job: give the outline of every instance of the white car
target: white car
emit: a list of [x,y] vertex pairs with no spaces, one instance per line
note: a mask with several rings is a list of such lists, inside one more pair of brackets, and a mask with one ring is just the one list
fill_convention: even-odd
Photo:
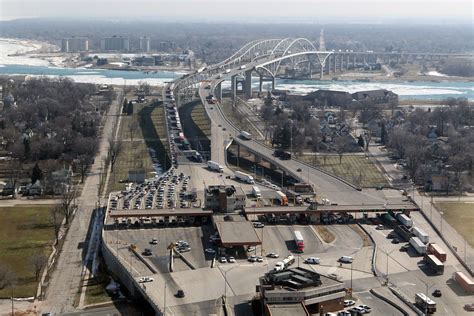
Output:
[[234,257],[229,257],[228,260],[229,263],[235,263],[236,261]]
[[304,262],[307,264],[320,264],[320,259],[315,257],[311,257],[307,258]]
[[355,305],[355,301],[353,300],[344,300],[344,306],[346,307]]
[[227,263],[227,261],[226,257],[222,257],[218,260],[222,263]]
[[274,258],[279,258],[279,255],[277,253],[271,252],[267,254],[267,257]]
[[143,283],[150,282],[154,281],[154,278],[150,277],[141,277],[138,281],[139,283]]
[[210,248],[206,248],[205,251],[207,253],[214,254],[216,251],[214,249]]

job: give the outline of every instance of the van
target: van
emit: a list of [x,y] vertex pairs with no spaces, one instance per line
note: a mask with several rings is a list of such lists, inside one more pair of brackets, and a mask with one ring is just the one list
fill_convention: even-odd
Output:
[[340,257],[338,261],[342,263],[351,263],[353,262],[353,258],[349,256],[344,256]]

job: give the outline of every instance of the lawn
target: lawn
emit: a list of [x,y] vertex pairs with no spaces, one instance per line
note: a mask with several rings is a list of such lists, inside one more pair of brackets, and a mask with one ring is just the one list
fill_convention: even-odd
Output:
[[474,236],[473,232],[474,222],[474,203],[450,202],[444,203],[435,203],[436,208],[444,212],[443,217],[449,224],[455,228],[457,232],[461,234],[468,244],[474,247]]
[[[6,207],[0,207],[0,223],[2,223],[0,230],[0,264],[13,271],[17,279],[17,283],[14,288],[13,293],[15,297],[28,297],[35,296],[37,287],[34,275],[34,271],[31,267],[30,258],[38,252],[42,252],[49,257],[51,250],[51,245],[54,240],[54,231],[50,221],[50,209],[54,206],[50,205],[31,205],[25,206]],[[10,297],[10,289],[4,289],[0,291],[0,297]]]
[[387,185],[387,182],[382,172],[368,159],[363,155],[343,155],[341,163],[339,163],[339,155],[303,155],[298,157],[298,159],[319,167],[327,171],[343,178],[354,184],[364,187],[374,187]]
[[[147,178],[152,176],[153,164],[149,151],[149,146],[157,150],[159,159],[162,157],[163,147],[162,142],[167,142],[167,136],[165,122],[164,109],[162,106],[145,104],[134,104],[134,112],[131,116],[123,115],[118,135],[120,140],[122,140],[122,149],[118,156],[114,167],[114,171],[110,177],[108,191],[110,192],[124,189],[125,185],[118,181],[128,179],[128,171],[131,169],[144,168]],[[135,124],[137,127],[133,134],[133,142],[130,136],[129,124]]]

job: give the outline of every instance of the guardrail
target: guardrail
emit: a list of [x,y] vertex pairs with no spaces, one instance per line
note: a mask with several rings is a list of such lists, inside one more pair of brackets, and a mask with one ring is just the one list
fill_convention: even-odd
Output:
[[377,292],[373,289],[371,289],[368,291],[376,297],[384,301],[398,310],[405,316],[408,316],[409,314],[408,312],[404,310],[401,306],[397,305],[396,303],[382,295]]

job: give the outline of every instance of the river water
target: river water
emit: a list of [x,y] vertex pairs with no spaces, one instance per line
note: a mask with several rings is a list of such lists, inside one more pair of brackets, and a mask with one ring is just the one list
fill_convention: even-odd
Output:
[[[48,62],[27,56],[7,56],[13,52],[28,49],[22,44],[7,41],[1,43],[0,48],[0,75],[23,75],[57,77],[68,77],[77,82],[89,83],[122,85],[126,84],[135,85],[141,81],[145,81],[152,85],[160,85],[182,75],[182,72],[173,72],[161,71],[154,73],[144,73],[140,71],[110,70],[82,68],[66,68],[48,65]],[[474,100],[474,87],[473,82],[450,82],[448,77],[440,77],[439,81],[435,82],[429,81],[425,82],[421,81],[381,81],[361,82],[348,80],[332,81],[280,79],[276,81],[276,88],[302,94],[321,89],[328,89],[351,92],[378,89],[384,89],[391,90],[399,95],[399,99],[428,100],[439,100],[449,97],[464,97],[470,100]],[[224,88],[230,85],[227,81]],[[253,86],[257,85],[256,79]]]

